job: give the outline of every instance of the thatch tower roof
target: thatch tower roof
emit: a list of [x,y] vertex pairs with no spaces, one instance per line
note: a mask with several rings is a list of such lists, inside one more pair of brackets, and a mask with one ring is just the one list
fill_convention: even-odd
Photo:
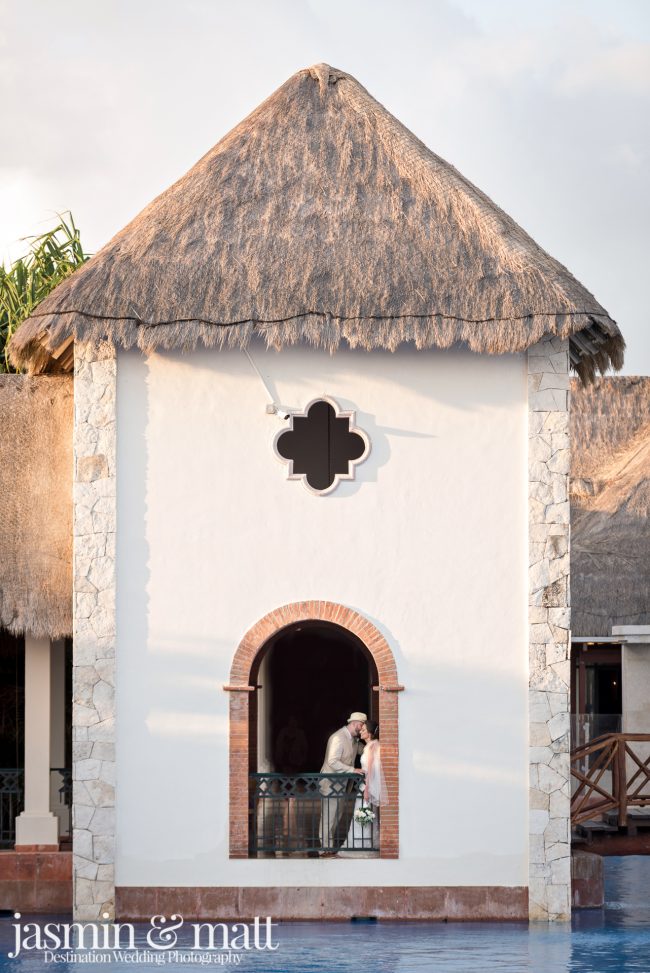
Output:
[[572,632],[576,636],[610,636],[612,625],[650,625],[650,377],[619,377],[602,379],[585,390],[575,383],[572,390],[571,569]]
[[45,376],[35,378],[19,375],[0,375],[0,625],[15,634],[30,632],[36,636],[61,637],[72,633],[72,462],[73,387],[71,377]]
[[108,340],[122,347],[190,349],[195,346],[243,346],[257,333],[276,348],[302,340],[334,350],[343,339],[353,347],[394,349],[400,342],[413,341],[419,349],[463,342],[476,352],[501,353],[522,351],[548,333],[571,337],[572,364],[584,378],[622,363],[624,343],[617,326],[592,295],[487,197],[416,138],[348,74],[323,64],[299,71],[118,234],[94,258],[56,288],[15,335],[11,348],[14,362],[33,371],[71,367],[71,339]]

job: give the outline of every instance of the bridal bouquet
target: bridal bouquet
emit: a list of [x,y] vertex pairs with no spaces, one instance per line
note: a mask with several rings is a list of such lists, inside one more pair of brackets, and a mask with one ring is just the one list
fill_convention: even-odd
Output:
[[369,807],[363,806],[354,810],[354,819],[363,825],[372,823],[375,819],[375,812]]

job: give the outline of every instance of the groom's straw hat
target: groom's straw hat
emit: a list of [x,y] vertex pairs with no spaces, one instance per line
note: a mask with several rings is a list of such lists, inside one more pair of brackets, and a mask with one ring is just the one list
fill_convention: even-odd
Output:
[[365,722],[367,721],[367,714],[360,712],[354,712],[348,717],[347,723],[354,721]]

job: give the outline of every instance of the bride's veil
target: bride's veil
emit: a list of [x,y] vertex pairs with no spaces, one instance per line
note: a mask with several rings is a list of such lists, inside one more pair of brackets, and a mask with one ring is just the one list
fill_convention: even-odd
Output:
[[388,793],[382,767],[380,743],[375,743],[369,763],[369,768],[367,776],[368,799],[371,804],[377,806],[382,806],[388,804]]

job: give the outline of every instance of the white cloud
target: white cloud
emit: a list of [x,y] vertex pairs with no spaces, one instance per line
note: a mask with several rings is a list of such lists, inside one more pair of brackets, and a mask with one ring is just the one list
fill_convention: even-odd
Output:
[[589,21],[568,19],[564,23],[539,30],[512,28],[498,35],[461,36],[436,60],[433,71],[440,80],[445,76],[452,81],[452,93],[464,93],[481,80],[506,86],[522,80],[529,85],[533,83],[567,96],[604,91],[650,96],[650,43],[631,41],[627,38],[600,31]]
[[608,158],[615,167],[622,168],[637,169],[646,165],[647,154],[639,150],[628,142],[615,145],[608,154]]
[[650,95],[650,44],[630,42],[623,40],[609,42],[605,39],[596,49],[577,48],[574,58],[567,58],[562,72],[558,80],[558,89],[569,94],[583,94],[590,91],[619,91],[627,94]]
[[2,217],[2,235],[0,239],[0,263],[8,264],[26,253],[29,244],[23,239],[29,234],[36,234],[49,228],[57,215],[52,211],[45,212],[47,205],[40,183],[28,169],[10,168],[0,169],[0,213]]

